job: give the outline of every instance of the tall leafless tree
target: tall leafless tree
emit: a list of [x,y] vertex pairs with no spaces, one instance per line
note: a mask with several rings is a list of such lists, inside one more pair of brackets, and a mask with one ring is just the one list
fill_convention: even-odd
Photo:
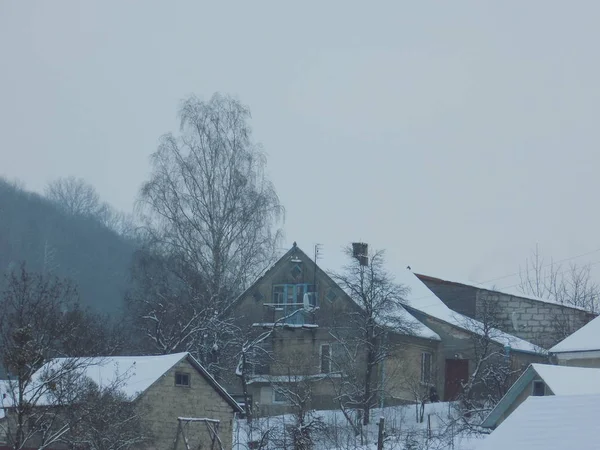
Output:
[[403,320],[399,311],[404,311],[402,306],[407,292],[407,288],[395,282],[393,277],[385,267],[384,251],[380,250],[373,253],[366,264],[364,259],[355,257],[351,247],[346,249],[349,262],[340,273],[333,273],[332,277],[346,292],[358,306],[356,310],[348,313],[332,331],[340,346],[338,362],[342,361],[340,370],[345,378],[348,387],[340,393],[340,403],[362,409],[362,420],[364,425],[368,425],[370,418],[370,409],[376,404],[383,392],[384,386],[377,374],[377,367],[386,360],[390,353],[390,346],[385,336],[391,331],[409,334],[414,332],[408,321]]
[[553,260],[547,261],[542,255],[537,244],[530,257],[526,259],[524,267],[520,271],[520,281],[519,288],[524,294],[533,295],[538,297],[555,301],[561,304],[569,305],[585,309],[592,312],[598,311],[600,299],[600,286],[592,277],[591,268],[589,264],[581,266],[572,263],[565,267],[562,263],[554,263]]
[[[152,173],[150,178],[141,188],[138,206],[150,246],[154,252],[166,258],[180,261],[179,267],[197,274],[194,279],[199,289],[194,289],[195,311],[203,311],[204,321],[222,321],[229,305],[257,275],[273,261],[280,232],[277,226],[284,213],[272,184],[265,175],[266,159],[259,146],[253,142],[249,125],[250,111],[236,99],[216,94],[207,102],[192,96],[185,101],[180,109],[181,135],[166,134],[162,139],[159,148],[152,156]],[[210,333],[202,333],[200,357],[207,354],[214,343]],[[175,276],[186,282],[187,277],[176,273]],[[148,320],[155,323],[154,318],[149,315]]]

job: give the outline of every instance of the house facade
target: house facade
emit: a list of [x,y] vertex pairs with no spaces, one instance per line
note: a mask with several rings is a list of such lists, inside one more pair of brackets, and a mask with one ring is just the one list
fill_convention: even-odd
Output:
[[[448,322],[414,309],[407,307],[416,317],[441,337],[441,341],[436,363],[440,368],[439,372],[440,398],[446,401],[456,400],[462,392],[462,386],[474,372],[481,357],[478,353],[486,343],[486,339],[490,339],[488,354],[496,355],[490,359],[490,363],[506,365],[508,369],[516,374],[520,374],[531,362],[546,362],[548,358],[546,354],[538,352],[535,348],[522,341],[491,332],[487,338],[478,332],[476,328],[470,330],[471,320],[460,324]],[[483,389],[476,389],[476,393],[484,395]],[[517,375],[507,381],[510,383],[516,379]]]
[[[260,353],[247,380],[247,386],[253,406],[260,414],[271,415],[281,414],[289,411],[290,405],[278,387],[302,386],[310,391],[310,407],[316,409],[334,409],[338,407],[335,399],[339,380],[347,374],[341,363],[345,349],[340,348],[340,336],[355,333],[350,316],[363,313],[358,305],[309,257],[296,244],[240,297],[234,307],[235,322],[244,329],[253,330],[254,336],[269,335],[255,352]],[[377,403],[414,401],[413,383],[419,385],[421,390],[429,389],[424,385],[436,382],[438,375],[434,361],[438,359],[439,336],[402,310],[403,319],[411,321],[412,333],[388,332],[386,344],[391,350],[388,359],[377,367],[373,376],[384,385],[386,393]],[[238,397],[242,396],[241,376],[228,381],[228,389]],[[364,348],[356,350],[356,366],[360,366],[364,353]]]
[[517,295],[475,285],[447,280],[423,274],[415,274],[444,304],[454,311],[474,319],[480,319],[486,308],[493,304],[495,325],[503,331],[533,343],[543,348],[548,349],[592,320],[596,315],[580,308],[573,307],[523,295]]
[[[244,412],[239,405],[212,377],[193,357],[185,353],[181,359],[165,372],[147,389],[140,395],[137,401],[141,410],[146,412],[144,419],[153,436],[152,444],[143,448],[150,450],[172,449],[177,450],[186,448],[183,435],[178,433],[179,423],[178,418],[210,419],[217,422],[184,422],[180,425],[187,428],[185,436],[192,446],[213,442],[214,435],[209,429],[207,424],[217,431],[223,449],[232,448],[233,430],[233,422],[235,414]],[[173,446],[178,435],[177,447]]]
[[[515,379],[530,363],[547,361],[547,352],[535,344],[493,327],[491,323],[482,322],[449,308],[418,276],[409,269],[396,274],[397,280],[409,289],[404,306],[418,321],[436,333],[440,338],[440,344],[435,363],[438,368],[438,392],[441,399],[448,401],[457,399],[462,393],[464,384],[470,379],[482,357],[482,352],[485,352],[485,362],[501,365],[515,374]],[[487,395],[480,388],[471,390],[473,394]],[[512,378],[505,381],[508,383],[512,382]]]
[[[33,399],[33,408],[53,408],[58,419],[61,409],[70,407],[68,403],[50,401],[55,384],[62,382],[53,375],[48,379],[48,374],[58,373],[75,386],[88,379],[100,387],[118,386],[119,393],[134,405],[134,409],[141,419],[144,430],[148,432],[147,440],[136,447],[149,450],[186,449],[185,438],[192,446],[215,442],[214,448],[231,449],[232,445],[234,414],[243,412],[240,406],[188,352],[168,355],[129,357],[92,358],[81,364],[69,362],[78,358],[62,358],[49,361],[33,375],[29,391],[42,393]],[[5,403],[4,408],[6,415],[1,422],[5,431],[14,424],[13,405]],[[36,446],[39,440],[34,433],[25,446]],[[48,447],[55,449],[69,448],[59,440]],[[180,432],[180,418],[191,419],[181,424],[185,433]],[[5,398],[16,398],[9,392]]]

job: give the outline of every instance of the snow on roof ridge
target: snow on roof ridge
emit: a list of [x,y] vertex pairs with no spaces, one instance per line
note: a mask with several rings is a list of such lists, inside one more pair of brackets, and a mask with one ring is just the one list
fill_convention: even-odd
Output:
[[[405,270],[400,272],[397,278],[400,283],[410,288],[410,292],[407,296],[407,302],[406,306],[454,326],[473,333],[480,334],[478,330],[483,327],[482,323],[452,310],[434,293],[425,284],[416,274],[409,270]],[[514,350],[532,353],[539,353],[546,354],[546,350],[527,341],[499,330],[494,330],[496,337],[490,339],[502,345],[508,345]]]
[[472,281],[467,281],[455,279],[450,279],[446,277],[439,277],[422,273],[417,274],[432,279],[436,279],[447,283],[458,284],[498,293],[526,299],[539,302],[551,304],[582,311],[589,312],[588,310],[582,307],[561,303],[555,300],[544,298],[529,294],[525,294],[520,292],[509,290],[508,287],[503,287],[497,288],[484,282]]
[[586,368],[580,367],[562,366],[547,364],[533,363],[532,367],[549,387],[555,395],[571,395],[600,394],[600,369],[596,368]]
[[491,450],[509,448],[513,450],[544,450],[598,449],[597,419],[600,414],[600,394],[587,395],[530,396],[487,437],[477,446],[477,450]]
[[596,351],[600,350],[600,316],[598,316],[551,348],[550,353],[582,352],[587,351]]

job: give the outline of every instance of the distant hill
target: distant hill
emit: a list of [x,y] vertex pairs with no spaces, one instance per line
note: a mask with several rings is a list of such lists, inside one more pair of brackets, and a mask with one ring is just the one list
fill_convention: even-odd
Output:
[[93,218],[69,215],[52,202],[37,194],[26,191],[0,178],[0,275],[25,261],[29,269],[69,278],[77,284],[82,305],[89,306],[96,311],[114,314],[122,310],[124,294],[129,285],[130,265],[135,248],[134,243],[118,234]]

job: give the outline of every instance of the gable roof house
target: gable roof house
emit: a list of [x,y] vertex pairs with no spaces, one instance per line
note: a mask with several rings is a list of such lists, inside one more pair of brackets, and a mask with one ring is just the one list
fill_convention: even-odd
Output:
[[600,316],[593,320],[551,348],[550,352],[556,360],[559,365],[600,368]]
[[[25,396],[33,398],[31,392],[45,392],[35,398],[33,407],[41,408],[53,405],[51,399],[52,391],[59,380],[48,382],[48,374],[57,373],[64,373],[70,383],[74,381],[73,376],[78,380],[90,380],[100,387],[115,386],[121,395],[135,405],[135,410],[139,412],[146,429],[151,430],[151,441],[143,444],[139,448],[160,450],[173,448],[175,438],[178,433],[179,422],[178,418],[207,418],[218,422],[218,435],[224,448],[232,448],[232,422],[235,413],[243,412],[240,406],[227,392],[205,369],[201,364],[188,353],[151,356],[133,356],[86,358],[84,364],[77,365],[78,358],[56,358],[49,361],[34,373]],[[187,437],[191,443],[210,442],[214,435],[201,423],[188,426]],[[5,400],[4,407],[7,416],[2,420],[11,420],[12,405]],[[75,369],[70,373],[61,369],[70,364]],[[181,439],[177,448],[182,450],[186,446]],[[10,389],[9,384],[4,384],[4,390]],[[5,399],[14,396],[8,395]]]
[[[335,388],[336,378],[341,378],[343,371],[339,368],[343,353],[335,333],[353,333],[349,314],[362,314],[361,308],[304,252],[295,244],[249,288],[239,297],[233,307],[236,324],[245,329],[253,329],[256,335],[269,336],[261,341],[259,353],[264,356],[268,352],[271,357],[257,358],[261,361],[253,363],[247,385],[253,407],[258,407],[262,415],[281,414],[290,411],[290,405],[277,386],[309,383],[312,391],[310,405],[313,409],[336,409]],[[376,371],[378,379],[385,380],[386,397],[380,400],[384,402],[414,400],[414,394],[406,385],[404,378],[408,373],[429,384],[436,384],[438,375],[434,362],[437,357],[440,337],[399,305],[395,311],[388,311],[387,319],[403,324],[406,331],[393,330],[382,318],[378,325],[389,328],[388,343],[393,350],[387,360]],[[242,397],[243,387],[239,376],[226,381],[228,388],[237,398]]]
[[482,422],[484,428],[496,428],[522,403],[530,396],[571,395],[600,395],[600,369],[558,366],[545,364],[531,364],[510,388],[500,401]]
[[411,295],[404,307],[417,319],[440,336],[441,341],[438,366],[443,369],[443,376],[444,384],[439,396],[447,402],[456,399],[460,393],[463,385],[474,372],[476,364],[476,346],[486,339],[492,343],[493,352],[500,358],[505,358],[513,372],[522,372],[531,362],[543,362],[547,360],[547,351],[539,346],[501,330],[493,328],[486,324],[451,309],[416,275],[408,269],[397,274],[397,280],[411,289]]
[[599,448],[597,425],[600,414],[600,395],[533,396],[528,398],[495,430],[475,446],[475,450],[573,450],[595,450]]
[[458,282],[422,274],[415,274],[447,307],[457,312],[474,319],[479,319],[483,311],[491,305],[497,327],[503,331],[531,342],[543,348],[549,348],[593,319],[596,315],[582,308],[562,304],[546,299],[539,298],[470,282]]

